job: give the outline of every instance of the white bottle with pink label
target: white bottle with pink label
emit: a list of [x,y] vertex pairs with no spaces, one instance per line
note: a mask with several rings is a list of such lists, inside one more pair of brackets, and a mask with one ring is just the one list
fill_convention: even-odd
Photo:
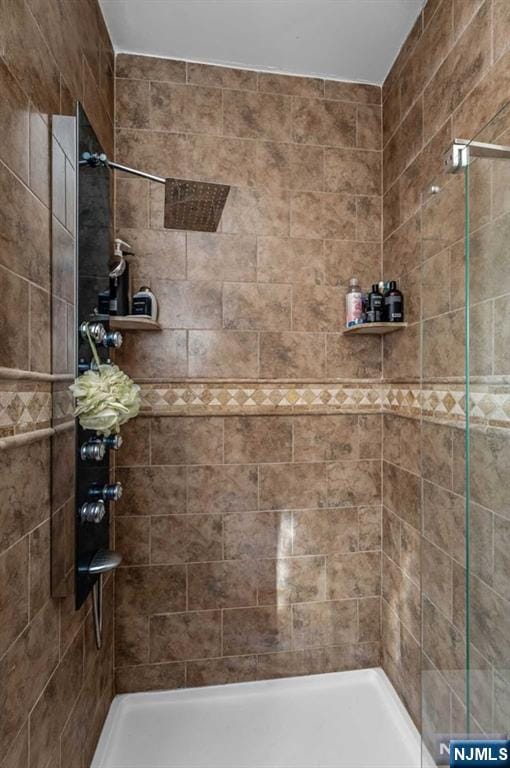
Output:
[[346,326],[349,327],[359,324],[363,322],[363,294],[357,278],[351,278],[349,282],[349,290],[346,295]]

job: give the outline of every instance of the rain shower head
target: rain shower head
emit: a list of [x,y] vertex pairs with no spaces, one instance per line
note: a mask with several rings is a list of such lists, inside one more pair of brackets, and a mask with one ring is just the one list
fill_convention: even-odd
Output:
[[79,165],[88,165],[92,167],[103,166],[118,170],[165,185],[164,227],[172,229],[211,232],[216,232],[230,191],[230,186],[216,183],[169,178],[163,178],[128,167],[109,160],[105,154],[92,154],[87,152],[82,154]]
[[165,228],[209,232],[216,232],[218,227],[230,189],[228,185],[168,178],[165,183],[165,197],[164,224]]

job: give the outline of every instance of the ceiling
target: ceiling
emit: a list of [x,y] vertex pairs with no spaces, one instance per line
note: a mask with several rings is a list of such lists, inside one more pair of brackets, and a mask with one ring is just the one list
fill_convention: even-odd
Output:
[[298,75],[317,76],[334,79],[382,84],[399,50],[423,5],[423,0],[100,0],[116,52],[127,52]]

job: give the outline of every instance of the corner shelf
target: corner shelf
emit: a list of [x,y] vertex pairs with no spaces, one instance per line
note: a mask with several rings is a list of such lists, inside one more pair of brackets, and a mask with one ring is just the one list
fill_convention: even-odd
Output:
[[398,331],[408,327],[406,322],[399,323],[389,322],[375,322],[373,323],[366,323],[357,325],[344,329],[343,334],[346,335],[382,335]]
[[114,315],[109,316],[110,326],[112,329],[121,330],[156,331],[162,330],[161,325],[157,322],[149,318],[141,316],[133,315],[119,316]]

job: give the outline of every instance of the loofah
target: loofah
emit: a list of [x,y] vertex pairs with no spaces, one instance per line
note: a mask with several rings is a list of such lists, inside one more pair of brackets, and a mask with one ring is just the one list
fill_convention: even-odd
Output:
[[89,370],[77,378],[69,388],[77,401],[74,413],[83,428],[96,431],[98,434],[106,436],[119,432],[120,426],[138,414],[140,409],[140,387],[133,382],[118,366],[109,364],[101,364],[94,344],[91,338],[87,333],[96,365],[96,370]]

